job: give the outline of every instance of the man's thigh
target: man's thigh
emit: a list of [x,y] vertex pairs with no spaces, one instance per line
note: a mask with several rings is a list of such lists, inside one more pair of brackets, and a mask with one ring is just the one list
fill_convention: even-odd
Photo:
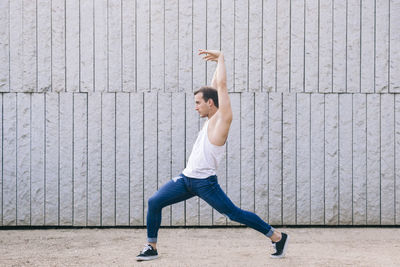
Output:
[[155,201],[161,205],[164,206],[170,205],[179,202],[183,201],[190,198],[194,196],[194,194],[187,190],[185,183],[183,178],[179,178],[175,177],[163,185],[151,198],[151,200]]

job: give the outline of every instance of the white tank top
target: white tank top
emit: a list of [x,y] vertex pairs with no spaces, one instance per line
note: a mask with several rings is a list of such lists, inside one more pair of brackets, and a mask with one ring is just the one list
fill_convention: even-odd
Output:
[[186,167],[182,173],[186,176],[192,178],[206,178],[213,175],[216,175],[216,171],[218,167],[219,162],[223,156],[225,151],[225,143],[223,146],[219,146],[212,144],[209,140],[207,132],[209,119],[204,124],[203,128],[199,133],[191,153]]

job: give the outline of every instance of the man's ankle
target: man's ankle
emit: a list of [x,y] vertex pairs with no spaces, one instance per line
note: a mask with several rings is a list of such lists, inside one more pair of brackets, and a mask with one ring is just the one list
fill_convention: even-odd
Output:
[[156,243],[153,243],[149,242],[148,244],[152,246],[154,250],[158,249],[156,247]]

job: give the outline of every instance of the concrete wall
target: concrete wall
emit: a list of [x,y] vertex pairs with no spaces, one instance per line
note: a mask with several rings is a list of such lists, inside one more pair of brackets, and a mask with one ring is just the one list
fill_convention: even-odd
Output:
[[[20,1],[2,0],[0,4],[0,95],[1,128],[0,226],[31,225],[145,225],[147,199],[164,183],[183,170],[202,121],[194,110],[193,91],[211,80],[215,64],[205,63],[196,54],[198,48],[222,49],[226,57],[228,83],[234,116],[225,156],[218,172],[219,182],[233,202],[244,209],[254,211],[273,225],[400,225],[400,58],[400,2],[393,0],[344,1],[324,0],[205,1],[85,0],[76,1],[54,0]],[[194,198],[163,210],[163,225],[235,225],[213,210],[202,199]]]

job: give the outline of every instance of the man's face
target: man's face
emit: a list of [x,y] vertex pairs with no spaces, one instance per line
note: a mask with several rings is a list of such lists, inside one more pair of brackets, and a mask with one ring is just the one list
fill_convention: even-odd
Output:
[[195,110],[199,113],[200,117],[206,117],[208,116],[210,107],[208,103],[210,101],[209,99],[206,103],[203,98],[203,94],[204,93],[200,92],[195,95]]

